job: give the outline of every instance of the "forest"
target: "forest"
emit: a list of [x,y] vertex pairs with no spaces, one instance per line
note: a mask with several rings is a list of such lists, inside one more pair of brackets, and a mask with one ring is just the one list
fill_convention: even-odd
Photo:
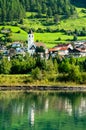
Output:
[[61,15],[65,15],[66,17],[70,17],[69,16],[74,14],[75,13],[75,9],[74,4],[73,6],[70,2],[70,0],[48,0],[50,1],[46,0],[0,0],[0,22],[7,21],[19,20],[24,18],[25,17],[25,13],[26,11],[29,12],[35,12],[37,13],[37,17],[41,17],[44,13],[45,15],[43,16],[47,17],[51,17],[55,15],[56,14]]
[[86,7],[86,1],[84,0],[71,0],[71,3],[78,7]]

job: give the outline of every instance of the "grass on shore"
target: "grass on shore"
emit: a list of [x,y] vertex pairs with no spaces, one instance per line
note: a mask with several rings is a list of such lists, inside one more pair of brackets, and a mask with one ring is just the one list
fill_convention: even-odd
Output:
[[47,80],[33,80],[31,76],[29,75],[24,74],[22,75],[0,75],[0,86],[12,86],[10,87],[14,86],[18,87],[16,86],[62,86],[60,87],[67,86],[67,87],[74,86],[72,87],[77,86],[77,87],[80,86],[86,86],[85,84],[83,84],[81,85],[74,82],[62,82],[56,81],[58,82],[52,81],[51,82],[46,79]]

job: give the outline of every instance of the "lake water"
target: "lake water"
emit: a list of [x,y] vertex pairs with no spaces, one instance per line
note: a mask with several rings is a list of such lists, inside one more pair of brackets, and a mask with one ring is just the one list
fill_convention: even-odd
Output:
[[21,92],[0,92],[0,130],[85,130],[86,128],[86,93],[62,93],[54,92],[50,93],[46,92],[27,92],[29,93]]

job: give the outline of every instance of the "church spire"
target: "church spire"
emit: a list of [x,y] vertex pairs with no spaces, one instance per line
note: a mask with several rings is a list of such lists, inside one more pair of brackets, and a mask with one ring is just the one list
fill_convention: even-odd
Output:
[[33,34],[33,32],[31,28],[28,33],[29,34]]

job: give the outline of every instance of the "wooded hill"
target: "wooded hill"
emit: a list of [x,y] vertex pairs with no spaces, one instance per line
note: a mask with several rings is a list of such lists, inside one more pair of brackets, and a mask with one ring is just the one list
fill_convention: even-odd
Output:
[[84,7],[82,8],[86,7],[86,1],[84,0],[71,0],[71,3],[76,6],[79,7]]
[[[6,21],[10,21],[17,20],[21,19],[25,17],[25,13],[26,11],[31,12],[36,12],[38,17],[41,17],[42,14],[45,14],[45,17],[51,17],[55,15],[55,14],[62,15],[66,15],[68,18],[71,14],[72,16],[75,12],[75,9],[74,4],[73,6],[70,2],[70,0],[48,0],[50,1],[46,0],[0,0],[0,22]],[[73,1],[75,0],[71,0]]]

